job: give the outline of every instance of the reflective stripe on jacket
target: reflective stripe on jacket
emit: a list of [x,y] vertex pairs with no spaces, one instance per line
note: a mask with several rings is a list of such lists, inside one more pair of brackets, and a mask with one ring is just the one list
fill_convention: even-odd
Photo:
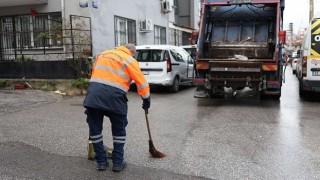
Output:
[[139,64],[132,56],[130,51],[124,46],[121,46],[115,49],[105,51],[98,55],[94,65],[90,82],[95,82],[100,83],[114,87],[126,92],[129,90],[132,80],[134,80],[137,86],[138,92],[144,99],[150,97],[150,89],[148,84],[140,69]]

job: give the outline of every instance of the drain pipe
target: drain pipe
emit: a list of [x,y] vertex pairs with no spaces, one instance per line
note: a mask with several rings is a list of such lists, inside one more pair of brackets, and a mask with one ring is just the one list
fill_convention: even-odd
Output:
[[61,0],[61,11],[63,23],[64,26],[65,24],[65,0]]
[[[66,25],[65,10],[65,0],[61,0],[61,9],[62,23],[62,35],[64,38],[64,31],[63,29],[65,29]],[[63,37],[62,39],[63,49],[64,56],[66,53],[66,48],[64,44],[65,44],[64,41],[63,43],[64,39]]]

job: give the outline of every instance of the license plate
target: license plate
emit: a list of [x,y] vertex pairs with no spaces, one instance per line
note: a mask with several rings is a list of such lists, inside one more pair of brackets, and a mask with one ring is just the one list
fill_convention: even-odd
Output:
[[312,71],[312,76],[320,76],[320,71]]
[[143,75],[149,75],[149,71],[142,71]]

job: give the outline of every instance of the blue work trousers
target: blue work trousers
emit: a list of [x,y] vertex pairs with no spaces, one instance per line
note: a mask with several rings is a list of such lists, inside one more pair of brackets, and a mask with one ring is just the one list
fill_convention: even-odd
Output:
[[126,137],[126,127],[128,123],[126,115],[122,115],[110,112],[92,108],[87,108],[86,115],[87,113],[87,121],[89,126],[90,138],[92,140],[95,153],[95,159],[99,165],[106,164],[107,162],[107,154],[104,147],[103,142],[103,137],[102,133],[103,127],[103,122],[104,116],[109,117],[111,123],[111,127],[113,138],[113,148],[112,157],[113,165],[117,166],[122,164],[124,157],[124,148]]

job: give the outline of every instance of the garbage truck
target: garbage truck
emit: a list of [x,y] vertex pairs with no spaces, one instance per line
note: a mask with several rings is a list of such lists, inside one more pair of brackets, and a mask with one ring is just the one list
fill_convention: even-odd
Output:
[[248,97],[251,96],[257,96],[263,98],[279,99],[281,95],[281,91],[283,71],[282,50],[285,43],[286,33],[283,29],[283,14],[285,6],[284,0],[204,0],[202,4],[201,17],[197,41],[196,73],[197,75],[193,82],[197,87],[193,97],[198,98],[209,98],[229,95],[233,97],[240,96]]

